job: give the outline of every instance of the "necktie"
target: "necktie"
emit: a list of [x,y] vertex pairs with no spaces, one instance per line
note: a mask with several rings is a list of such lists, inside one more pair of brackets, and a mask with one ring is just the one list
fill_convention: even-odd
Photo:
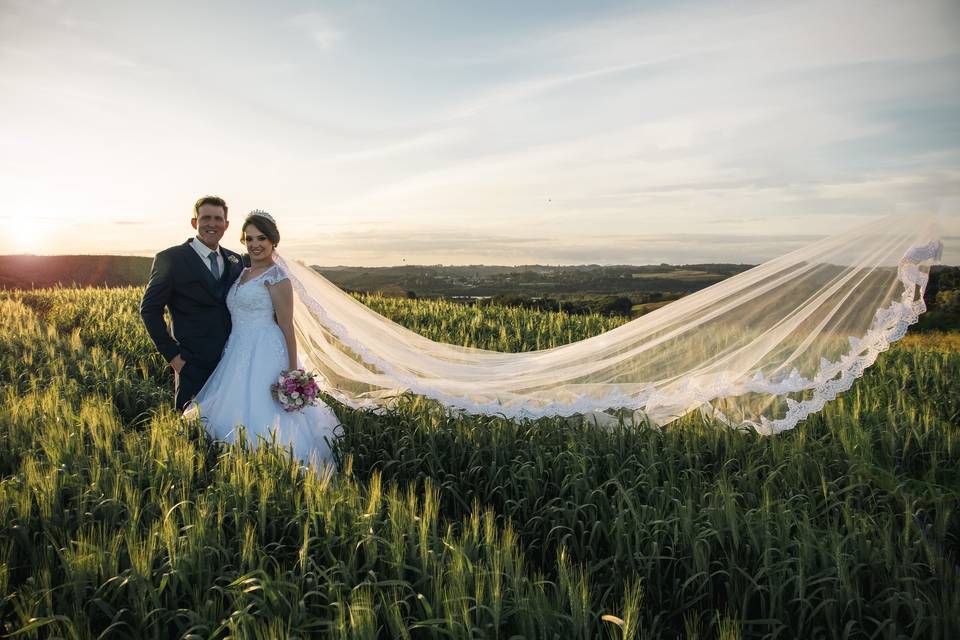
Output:
[[215,279],[219,280],[220,276],[217,258],[217,252],[211,251],[208,257],[210,264],[211,271]]

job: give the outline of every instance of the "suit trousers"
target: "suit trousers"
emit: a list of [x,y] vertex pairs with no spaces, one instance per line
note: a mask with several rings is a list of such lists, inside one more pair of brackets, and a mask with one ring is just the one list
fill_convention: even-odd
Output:
[[213,368],[209,368],[187,361],[181,369],[180,373],[175,373],[175,406],[178,411],[182,411],[187,403],[200,391],[207,380],[213,372]]

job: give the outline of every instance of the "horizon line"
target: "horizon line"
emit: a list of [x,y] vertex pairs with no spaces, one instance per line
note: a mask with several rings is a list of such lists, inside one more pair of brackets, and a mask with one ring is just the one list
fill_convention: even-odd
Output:
[[[738,266],[756,266],[763,263],[749,262],[726,262],[710,261],[704,262],[669,263],[665,262],[638,264],[630,263],[571,263],[565,264],[541,263],[497,264],[477,263],[451,264],[441,263],[408,263],[376,266],[355,264],[342,264],[332,265],[310,264],[310,268],[350,268],[383,269],[413,267],[515,267],[535,266],[556,268],[563,267],[646,267],[666,265],[673,266],[723,265]],[[19,254],[0,254],[0,259],[21,257],[40,258],[85,257],[121,257],[151,258],[155,256],[136,253],[92,254],[82,253],[50,254],[17,253]]]

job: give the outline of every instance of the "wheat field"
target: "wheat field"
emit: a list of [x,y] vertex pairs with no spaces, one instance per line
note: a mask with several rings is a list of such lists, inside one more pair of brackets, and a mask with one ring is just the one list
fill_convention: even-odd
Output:
[[[0,634],[20,638],[948,638],[960,635],[960,339],[956,334],[910,335],[893,347],[846,393],[792,431],[772,438],[727,429],[692,415],[661,430],[632,426],[603,430],[562,420],[513,421],[448,413],[434,403],[410,395],[382,416],[333,405],[343,425],[334,444],[335,468],[306,468],[274,442],[241,440],[231,445],[211,440],[199,425],[181,422],[171,411],[171,378],[143,330],[137,310],[142,288],[54,289],[0,293]],[[500,350],[528,350],[554,346],[609,330],[626,320],[365,296],[365,304],[432,339]]]

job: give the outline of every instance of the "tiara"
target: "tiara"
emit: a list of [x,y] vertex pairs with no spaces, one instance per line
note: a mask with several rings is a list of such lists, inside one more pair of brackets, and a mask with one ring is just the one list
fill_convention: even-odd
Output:
[[257,216],[265,218],[276,224],[274,219],[271,214],[265,211],[257,209],[255,209],[249,212],[248,216]]

